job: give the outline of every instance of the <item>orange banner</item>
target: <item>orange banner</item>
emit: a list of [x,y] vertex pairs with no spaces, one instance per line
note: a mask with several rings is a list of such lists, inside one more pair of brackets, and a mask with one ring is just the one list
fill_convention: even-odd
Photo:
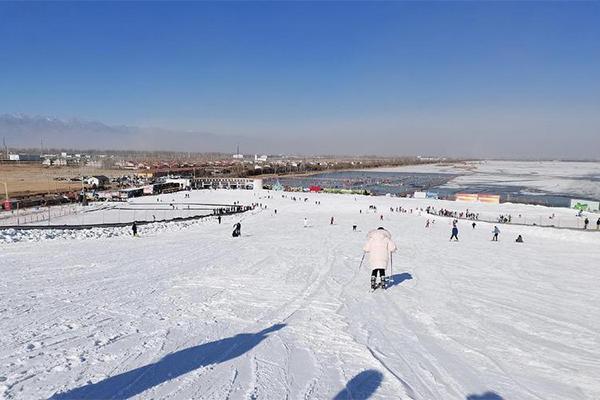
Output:
[[471,202],[475,202],[478,200],[478,196],[477,194],[459,193],[455,195],[456,202],[457,201]]
[[492,203],[496,204],[500,203],[500,195],[484,194],[457,193],[455,196],[455,201],[472,202]]
[[490,203],[499,204],[500,202],[500,196],[498,195],[484,194],[479,194],[478,197],[478,201],[484,203]]

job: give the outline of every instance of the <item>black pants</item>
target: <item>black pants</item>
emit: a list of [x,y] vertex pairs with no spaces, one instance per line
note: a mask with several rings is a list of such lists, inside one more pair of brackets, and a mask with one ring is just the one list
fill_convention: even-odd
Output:
[[383,268],[375,268],[374,270],[373,268],[372,275],[370,275],[374,278],[377,278],[378,274],[380,277],[384,277],[385,275],[385,269]]
[[456,240],[459,240],[457,234],[453,233],[450,239],[451,241],[454,237]]

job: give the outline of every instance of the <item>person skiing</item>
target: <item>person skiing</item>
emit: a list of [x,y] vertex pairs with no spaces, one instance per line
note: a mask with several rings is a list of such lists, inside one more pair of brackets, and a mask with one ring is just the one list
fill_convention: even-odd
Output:
[[397,247],[391,238],[391,234],[381,226],[375,230],[370,231],[367,236],[368,240],[364,246],[363,251],[369,254],[369,263],[372,269],[371,280],[371,288],[375,290],[378,286],[376,281],[379,274],[380,279],[379,286],[384,288],[387,282],[386,273],[386,269],[392,253],[396,251]]
[[306,217],[305,217],[303,221],[304,227],[305,228],[309,227],[308,226],[308,221]]
[[241,223],[239,222],[233,225],[234,229],[232,235],[234,237],[239,237],[241,234]]
[[429,228],[430,226],[430,220],[428,219],[427,218],[425,228]]
[[600,228],[600,217],[599,217],[596,223],[597,229],[598,231]]
[[138,230],[136,221],[134,221],[132,225],[132,232],[134,237],[137,237],[138,235]]
[[456,220],[454,220],[452,224],[453,225],[452,232],[450,240],[451,242],[453,238],[457,241],[459,241],[458,234],[458,229]]
[[219,215],[217,219],[219,224],[221,224],[222,217]]
[[584,221],[584,229],[588,229],[587,228],[589,224],[589,219],[586,217]]
[[476,225],[476,224],[474,221],[472,224],[472,228],[475,229]]
[[498,236],[500,232],[499,228],[496,226],[495,225],[493,231],[493,236],[492,241],[498,241]]
[[332,216],[330,220],[330,225],[333,225],[334,223],[334,217]]

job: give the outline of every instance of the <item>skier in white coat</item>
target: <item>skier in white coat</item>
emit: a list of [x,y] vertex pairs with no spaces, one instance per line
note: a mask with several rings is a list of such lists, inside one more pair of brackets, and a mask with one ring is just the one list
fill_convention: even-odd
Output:
[[494,226],[493,232],[492,230],[493,236],[492,241],[498,241],[498,236],[500,232],[499,228],[496,226]]
[[372,290],[377,287],[376,281],[378,274],[380,277],[379,285],[385,288],[386,278],[386,269],[390,259],[391,253],[396,251],[397,247],[391,238],[391,234],[381,226],[378,229],[370,231],[367,236],[368,240],[363,248],[364,252],[369,253],[369,263],[372,269],[371,282]]

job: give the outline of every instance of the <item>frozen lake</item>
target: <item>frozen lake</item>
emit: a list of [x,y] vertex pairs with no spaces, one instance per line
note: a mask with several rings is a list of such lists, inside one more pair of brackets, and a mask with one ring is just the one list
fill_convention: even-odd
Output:
[[370,173],[374,172],[390,174],[447,174],[447,179],[443,184],[431,187],[431,191],[437,191],[443,194],[450,194],[460,192],[500,194],[505,201],[520,202],[529,202],[535,204],[564,207],[568,206],[570,198],[576,198],[600,201],[600,162],[528,161],[482,161],[453,164],[429,164],[412,166],[376,169],[364,172]]

